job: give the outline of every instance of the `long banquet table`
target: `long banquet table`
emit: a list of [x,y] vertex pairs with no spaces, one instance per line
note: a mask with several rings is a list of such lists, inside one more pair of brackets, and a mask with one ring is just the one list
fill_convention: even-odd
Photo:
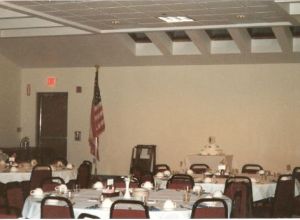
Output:
[[[1,182],[6,183],[15,181],[19,181],[18,182],[30,180],[31,172],[31,170],[19,168],[18,171],[16,171],[4,170],[0,171],[0,176]],[[52,176],[57,177],[61,177],[66,183],[70,180],[72,179],[76,179],[77,174],[77,170],[73,168],[74,169],[61,169],[53,170],[52,172]]]
[[[151,190],[148,202],[150,218],[157,219],[189,219],[191,215],[191,209],[193,204],[196,200],[201,198],[194,194],[191,194],[190,202],[186,203],[183,202],[183,191],[174,190],[168,189],[164,189],[166,190],[152,191]],[[81,189],[79,193],[74,194],[72,201],[73,201],[73,206],[75,217],[76,219],[82,212],[92,214],[98,216],[102,219],[109,219],[110,208],[102,208],[98,200],[102,192],[92,189]],[[22,214],[23,218],[40,218],[40,204],[41,199],[34,198],[33,196],[29,196],[26,200],[23,209]],[[175,202],[176,208],[169,210],[164,210],[163,205],[168,198]],[[231,204],[231,200],[227,197],[223,196],[228,206],[229,211],[228,216],[230,216]],[[120,196],[111,198],[112,200],[121,199],[124,197]],[[205,196],[206,194],[201,195]]]

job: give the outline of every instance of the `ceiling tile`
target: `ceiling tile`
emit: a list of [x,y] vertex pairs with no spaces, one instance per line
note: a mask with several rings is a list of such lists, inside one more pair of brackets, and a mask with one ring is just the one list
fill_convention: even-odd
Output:
[[0,18],[4,18],[19,17],[24,17],[28,16],[27,14],[16,12],[8,9],[0,8]]
[[162,5],[151,5],[147,6],[137,6],[129,7],[137,11],[146,12],[152,12],[154,11],[159,12],[164,11],[168,11],[168,8],[167,8]]
[[120,7],[115,7],[107,8],[103,8],[100,10],[104,13],[112,13],[110,14],[119,13],[136,13],[137,11],[133,9],[128,7],[123,7],[124,6]]
[[143,18],[148,17],[150,16],[144,13],[138,12],[134,12],[136,13],[118,13],[114,14],[114,16],[120,19],[124,19],[135,18]]

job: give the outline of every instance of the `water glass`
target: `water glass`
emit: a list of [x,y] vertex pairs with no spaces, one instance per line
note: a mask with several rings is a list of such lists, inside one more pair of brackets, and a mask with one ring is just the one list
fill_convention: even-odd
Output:
[[191,194],[189,192],[185,191],[183,195],[183,202],[185,203],[189,203],[190,202]]
[[80,185],[79,184],[75,184],[73,190],[75,193],[81,192],[80,191]]

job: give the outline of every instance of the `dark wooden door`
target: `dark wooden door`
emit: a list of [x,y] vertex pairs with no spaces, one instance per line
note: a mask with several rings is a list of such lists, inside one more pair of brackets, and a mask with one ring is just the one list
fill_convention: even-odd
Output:
[[67,115],[68,97],[68,93],[54,92],[56,93],[38,93],[37,96],[37,146],[39,147],[40,157],[40,161],[45,164],[51,162],[54,158],[61,157],[67,158]]

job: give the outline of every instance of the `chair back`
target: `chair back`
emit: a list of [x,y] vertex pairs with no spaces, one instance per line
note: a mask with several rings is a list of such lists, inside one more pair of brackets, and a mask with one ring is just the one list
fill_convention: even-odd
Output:
[[300,167],[296,167],[293,169],[293,173],[292,174],[294,178],[300,182]]
[[8,182],[6,185],[6,194],[7,208],[9,213],[14,214],[18,216],[21,216],[21,212],[24,204],[25,199],[24,197],[23,190],[22,186],[20,182],[14,181],[16,182]]
[[47,196],[42,199],[41,204],[41,218],[44,219],[74,219],[74,213],[72,204],[68,199],[64,197],[54,196]]
[[98,217],[98,216],[87,213],[81,213],[78,217],[78,219],[100,219],[100,217]]
[[6,184],[5,184],[1,182],[0,183],[0,213],[2,213],[6,212],[6,191],[5,193],[6,189]]
[[54,191],[56,186],[60,185],[61,184],[65,184],[65,182],[62,178],[58,177],[49,177],[47,178],[42,180],[41,188],[42,188],[44,192]]
[[30,182],[30,190],[32,190],[36,188],[41,187],[42,180],[46,178],[52,177],[52,170],[50,166],[51,165],[38,165],[34,166],[31,173]]
[[228,218],[228,207],[226,203],[223,199],[217,198],[203,198],[198,200],[193,204],[191,218]]
[[190,168],[194,173],[199,174],[205,173],[209,168],[210,167],[206,164],[191,164]]
[[179,190],[187,189],[188,186],[190,188],[188,189],[193,189],[194,185],[194,181],[192,176],[185,174],[175,174],[168,180],[167,184],[167,188],[170,189],[181,189]]
[[277,181],[277,182],[274,199],[272,209],[272,214],[271,214],[273,218],[289,218],[292,216],[293,208],[294,193],[295,187],[295,180],[292,175],[288,174],[289,175],[280,175]]
[[260,170],[263,170],[263,167],[261,165],[257,164],[247,164],[243,165],[242,169],[242,173],[255,174]]
[[159,172],[163,172],[167,170],[171,171],[170,170],[170,167],[166,164],[156,164],[154,167],[154,174],[158,173]]
[[252,217],[253,204],[252,185],[250,178],[243,176],[238,176],[234,177],[230,177],[226,180],[225,185],[224,195],[228,196],[232,201],[232,208],[231,217],[236,218],[245,218]]
[[111,205],[110,212],[110,218],[113,219],[148,219],[149,217],[149,211],[147,206],[145,206],[143,202],[135,200],[117,200]]
[[92,167],[92,163],[89,161],[83,161],[79,167],[78,170],[77,176],[76,183],[80,185],[81,188],[89,188],[90,181],[91,179]]
[[136,145],[132,150],[131,162],[130,167],[130,174],[132,174],[137,177],[140,178],[140,176],[147,172],[152,172],[154,171],[154,167],[156,163],[156,145]]

